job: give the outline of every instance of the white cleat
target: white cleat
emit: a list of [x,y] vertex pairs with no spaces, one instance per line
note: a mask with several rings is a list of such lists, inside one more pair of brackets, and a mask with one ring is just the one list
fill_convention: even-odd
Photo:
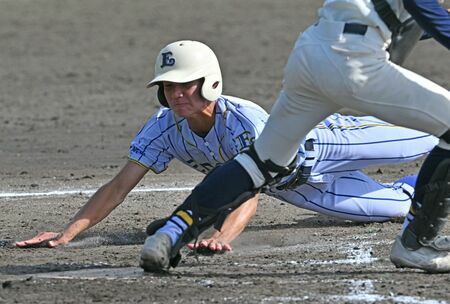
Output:
[[416,250],[412,250],[404,247],[400,236],[397,236],[391,250],[390,259],[393,264],[398,268],[415,268],[424,270],[433,273],[441,273],[450,272],[450,252],[446,250],[436,250],[435,248],[427,246],[423,246]]
[[170,266],[170,254],[172,246],[171,241],[168,235],[164,233],[157,233],[148,237],[147,238],[142,249],[140,259],[140,266],[147,272],[164,272],[168,270]]

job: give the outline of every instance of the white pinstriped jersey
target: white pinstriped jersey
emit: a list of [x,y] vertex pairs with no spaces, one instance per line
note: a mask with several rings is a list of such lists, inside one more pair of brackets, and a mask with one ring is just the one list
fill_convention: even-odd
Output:
[[218,164],[226,161],[232,158],[244,148],[251,144],[260,133],[265,125],[268,115],[261,107],[249,101],[229,96],[221,96],[217,101],[215,112],[215,122],[213,127],[205,137],[199,136],[190,130],[186,119],[177,117],[171,109],[163,108],[147,122],[132,142],[129,152],[129,158],[149,168],[156,173],[160,173],[166,169],[170,161],[174,158],[203,173],[207,173]]
[[[314,139],[315,158],[307,164],[312,167],[312,172],[306,183],[293,190],[277,190],[273,187],[265,193],[300,207],[330,215],[358,221],[381,221],[405,215],[409,209],[410,198],[403,190],[412,194],[413,189],[407,185],[386,186],[375,181],[360,171],[367,166],[393,164],[413,160],[429,152],[437,143],[437,139],[430,135],[417,131],[392,125],[371,116],[357,117],[333,114],[323,121],[307,135],[307,139]],[[217,101],[214,127],[203,138],[190,130],[186,119],[178,117],[169,108],[161,108],[157,114],[150,118],[131,143],[129,154],[130,159],[158,173],[166,169],[173,157],[201,172],[207,173],[218,164],[229,160],[254,141],[260,134],[268,117],[267,113],[259,106],[249,101],[229,96],[221,96]],[[305,160],[305,146],[300,144],[298,155],[299,166]]]

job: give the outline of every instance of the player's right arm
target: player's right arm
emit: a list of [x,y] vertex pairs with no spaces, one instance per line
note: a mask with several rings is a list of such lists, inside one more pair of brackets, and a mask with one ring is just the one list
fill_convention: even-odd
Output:
[[16,246],[22,248],[39,246],[56,247],[56,246],[66,244],[82,232],[98,223],[111,213],[117,206],[121,204],[127,195],[143,177],[148,171],[148,169],[132,161],[128,161],[118,174],[109,182],[101,187],[97,191],[78,212],[62,232],[42,232],[30,239],[18,242],[16,242]]

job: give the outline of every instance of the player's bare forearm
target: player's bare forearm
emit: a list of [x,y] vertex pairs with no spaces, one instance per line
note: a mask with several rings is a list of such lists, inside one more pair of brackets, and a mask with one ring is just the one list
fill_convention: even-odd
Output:
[[144,176],[147,170],[132,162],[128,162],[115,178],[100,188],[79,211],[62,233],[62,237],[70,241],[77,235],[83,231],[93,226],[101,221],[111,213],[116,207],[122,203],[126,196]]
[[97,190],[97,191],[79,211],[61,233],[53,232],[43,232],[31,239],[16,243],[16,247],[44,246],[54,247],[68,243],[79,234],[89,228],[101,221],[106,217],[123,201],[126,196],[142,178],[148,170],[132,162],[128,162],[120,172],[109,182]]
[[101,187],[89,200],[77,213],[71,221],[66,227],[61,236],[68,241],[72,240],[76,236],[83,231],[93,226],[101,221],[111,213],[124,199],[117,193],[113,183],[109,181],[109,183]]
[[79,234],[104,219],[120,202],[115,196],[114,193],[113,184],[110,182],[100,188],[78,212],[66,227],[61,233],[48,231],[39,233],[38,235],[28,240],[16,243],[17,248],[18,247],[45,246],[54,247],[68,243]]
[[223,224],[220,231],[216,231],[213,236],[224,243],[230,243],[239,236],[244,229],[248,224],[253,217],[256,212],[259,195],[257,194],[256,196],[244,203],[238,208],[228,215]]

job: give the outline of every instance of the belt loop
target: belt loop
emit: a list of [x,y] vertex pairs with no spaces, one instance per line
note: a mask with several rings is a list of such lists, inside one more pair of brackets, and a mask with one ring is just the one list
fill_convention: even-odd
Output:
[[360,35],[364,36],[366,34],[368,27],[369,26],[361,24],[355,23],[345,23],[343,31],[343,33],[354,34]]

